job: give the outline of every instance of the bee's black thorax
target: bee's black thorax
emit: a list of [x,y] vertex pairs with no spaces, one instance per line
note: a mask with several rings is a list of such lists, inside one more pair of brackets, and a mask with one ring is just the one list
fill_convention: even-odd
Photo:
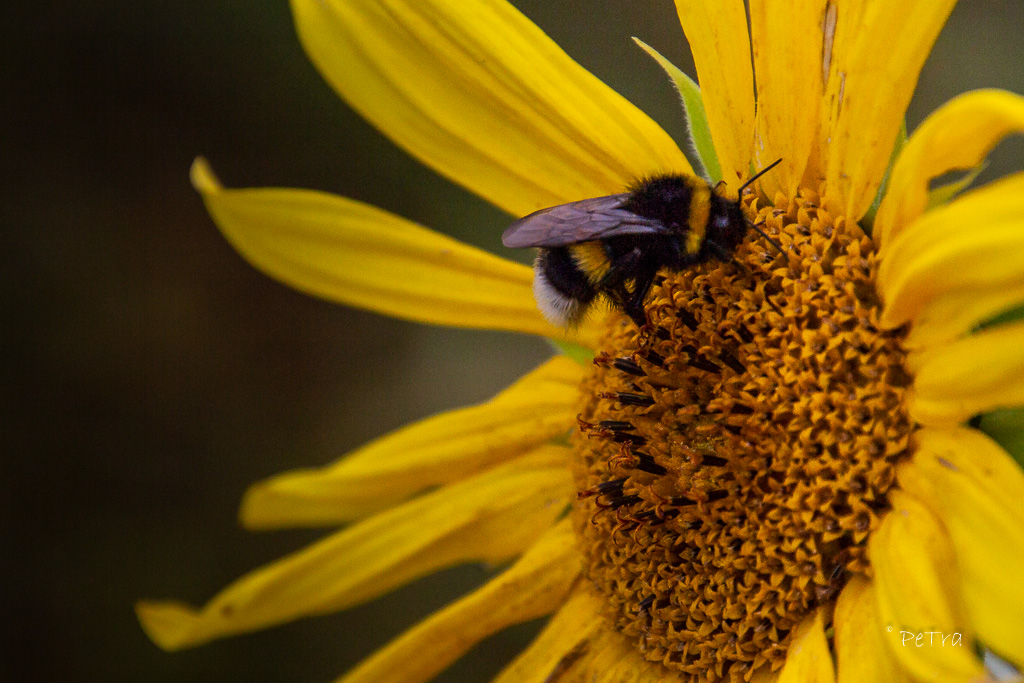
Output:
[[690,205],[694,195],[695,179],[677,175],[664,175],[650,178],[639,182],[631,187],[629,197],[622,208],[643,217],[657,220],[670,229],[685,231],[690,215]]
[[664,175],[646,179],[634,185],[623,208],[640,216],[659,221],[675,235],[679,246],[678,255],[672,250],[665,251],[658,243],[660,239],[649,240],[647,235],[636,236],[644,244],[656,249],[664,260],[663,265],[670,268],[680,268],[714,258],[733,251],[746,234],[747,224],[738,203],[723,196],[701,179],[679,175]]

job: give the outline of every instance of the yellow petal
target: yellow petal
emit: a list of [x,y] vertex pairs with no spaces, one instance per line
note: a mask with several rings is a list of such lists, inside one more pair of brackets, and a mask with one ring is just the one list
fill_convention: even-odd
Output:
[[599,629],[608,628],[601,615],[603,602],[586,590],[577,589],[554,615],[529,647],[518,655],[491,683],[544,683],[548,681],[564,682],[569,672],[591,648],[591,643]]
[[980,164],[996,144],[1007,135],[1024,132],[1024,97],[1009,92],[994,90],[979,90],[958,96],[931,114],[910,137],[893,168],[886,196],[879,208],[872,234],[879,245],[884,247],[927,208],[929,184],[932,179],[953,170],[973,168]]
[[[840,109],[839,104],[845,96],[846,64],[850,61],[852,53],[861,37],[861,19],[868,3],[863,1],[848,2],[830,2],[826,8],[822,29],[823,36],[822,59],[823,98],[819,106],[819,128],[816,145],[808,165],[806,180],[809,187],[817,188],[825,178],[825,172],[831,149],[834,119]],[[837,213],[843,211],[842,204],[838,204],[831,209]]]
[[678,678],[678,673],[667,669],[654,662],[647,661],[637,647],[636,642],[624,636],[606,625],[590,640],[590,646],[568,676],[563,677],[567,683],[665,683]]
[[609,683],[663,683],[679,679],[678,674],[646,660],[635,644],[609,626],[601,615],[606,607],[604,600],[593,595],[584,587],[579,587],[565,605],[556,613],[537,639],[507,667],[492,683]]
[[938,34],[956,0],[908,0],[904,2],[872,2],[852,12],[857,23],[852,25],[840,2],[836,29],[844,33],[843,48],[832,52],[832,67],[835,78],[825,90],[836,94],[830,101],[831,136],[827,141],[827,195],[841,206],[848,220],[859,220],[870,207],[884,174],[906,110],[922,67]]
[[[567,433],[573,427],[578,388],[583,370],[577,363],[557,355],[485,404],[447,412],[405,427],[372,442],[324,468],[288,472],[251,486],[242,503],[241,520],[249,528],[274,528],[288,526],[321,526],[352,520],[387,507],[429,487],[449,483],[536,448],[555,436]],[[562,457],[567,459],[567,448],[544,446],[554,453],[561,448]]]
[[341,679],[338,683],[418,683],[430,680],[483,639],[507,627],[554,612],[562,603],[580,572],[581,560],[574,533],[568,520],[563,520],[544,535],[511,567],[479,589],[436,613],[369,657]]
[[423,496],[358,523],[278,561],[243,576],[199,610],[176,602],[142,602],[135,608],[145,630],[161,648],[172,650],[199,644],[221,636],[254,630],[302,617],[333,612],[373,598],[414,579],[444,567],[475,560],[494,562],[506,561],[531,545],[563,513],[574,488],[565,466],[528,456]]
[[968,193],[952,203],[928,212],[902,231],[884,252],[878,276],[878,288],[885,302],[880,324],[892,329],[912,320],[925,305],[938,298],[970,288],[984,290],[1001,290],[1024,283],[1024,259],[1019,257],[1024,251],[1024,173],[1019,173]]
[[425,164],[516,216],[573,200],[619,192],[631,181],[654,172],[692,172],[681,151],[660,127],[612,89],[574,62],[542,31],[504,0],[291,0],[299,38],[314,63],[342,98],[387,136]]
[[597,338],[597,331],[583,325],[577,335],[547,323],[534,305],[530,268],[510,262],[360,202],[320,192],[277,188],[228,190],[222,188],[202,158],[193,165],[192,178],[215,222],[235,248],[256,267],[300,290],[330,300],[409,320],[461,327],[511,330],[558,338],[580,337],[585,344]]
[[890,494],[892,509],[885,517],[879,528],[869,539],[869,554],[875,573],[875,593],[878,600],[879,614],[888,634],[893,634],[899,639],[892,650],[900,664],[914,676],[925,680],[968,681],[984,672],[973,651],[973,635],[959,589],[960,585],[955,556],[945,529],[925,506],[901,491]]
[[997,409],[1024,405],[1024,322],[1014,322],[996,326],[951,343],[912,354],[907,361],[915,371],[914,392],[910,405],[910,415],[919,422],[928,425],[954,424],[965,421],[974,415]]
[[854,575],[842,590],[836,604],[834,618],[838,683],[903,683],[910,680],[907,674],[898,664],[893,655],[892,648],[901,646],[899,634],[895,630],[887,631],[879,615],[873,587],[868,579],[859,575]]
[[1013,309],[1024,301],[1024,278],[1019,284],[1008,283],[1000,287],[969,287],[946,292],[926,303],[914,317],[909,333],[903,343],[904,348],[914,350],[941,345],[953,341],[970,331],[978,325],[1000,314]]
[[917,433],[917,449],[912,462],[900,470],[899,480],[902,487],[929,506],[939,517],[947,529],[956,553],[962,579],[962,590],[968,614],[981,642],[1020,665],[1024,662],[1024,588],[1020,581],[1020,568],[1024,566],[1024,477],[1019,467],[998,444],[977,430],[960,427],[946,430],[924,429]]
[[819,105],[822,95],[823,81],[813,67],[821,61],[826,0],[803,0],[782,4],[768,0],[755,0],[750,3],[750,15],[754,68],[757,78],[757,167],[763,167],[781,157],[781,165],[761,180],[761,186],[769,198],[781,191],[789,197],[795,197],[817,137],[819,126]]
[[835,680],[832,658],[824,631],[824,608],[819,608],[800,623],[794,631],[787,652],[785,662],[779,674],[779,683],[830,683]]
[[694,58],[699,83],[709,126],[714,141],[724,180],[731,185],[746,178],[749,174],[753,157],[754,129],[754,101],[753,78],[745,7],[741,0],[721,0],[714,2],[699,0],[676,0],[676,9]]
[[761,666],[752,673],[750,683],[778,683],[780,672],[779,670],[771,671],[771,666],[766,664]]

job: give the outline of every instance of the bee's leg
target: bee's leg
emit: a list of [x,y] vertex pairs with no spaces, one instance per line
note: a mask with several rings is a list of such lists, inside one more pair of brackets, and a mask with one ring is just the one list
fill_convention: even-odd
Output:
[[627,288],[628,268],[613,268],[608,271],[599,283],[598,288],[606,295],[613,305],[627,314],[636,323],[638,327],[642,327],[646,322],[642,308],[638,312],[633,300],[636,294]]
[[622,306],[622,310],[629,316],[639,329],[643,329],[647,324],[647,320],[646,313],[642,305],[636,306],[631,298],[626,304]]
[[624,308],[627,304],[630,294],[626,288],[626,284],[628,268],[618,267],[611,267],[608,270],[597,284],[596,288],[600,291],[604,292],[614,305],[620,308]]
[[642,329],[649,323],[644,306],[644,301],[653,283],[657,273],[656,269],[647,269],[638,274],[634,282],[633,292],[624,300],[623,309],[635,323],[637,327]]
[[709,249],[714,252],[717,258],[725,263],[734,263],[740,270],[749,275],[751,270],[733,254],[722,246],[710,240],[705,240]]
[[643,327],[646,323],[646,318],[642,306],[638,307],[634,304],[634,294],[627,289],[625,281],[620,281],[613,286],[606,289],[607,294],[614,305],[625,313],[635,322],[638,327]]

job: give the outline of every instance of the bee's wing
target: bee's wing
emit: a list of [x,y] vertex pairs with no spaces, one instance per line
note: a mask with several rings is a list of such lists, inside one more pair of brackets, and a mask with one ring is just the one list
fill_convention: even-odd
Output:
[[516,221],[505,230],[502,236],[503,245],[510,248],[533,247],[555,247],[619,235],[667,232],[666,228],[660,222],[642,217],[620,207],[628,199],[629,193],[587,199],[541,210],[528,215]]

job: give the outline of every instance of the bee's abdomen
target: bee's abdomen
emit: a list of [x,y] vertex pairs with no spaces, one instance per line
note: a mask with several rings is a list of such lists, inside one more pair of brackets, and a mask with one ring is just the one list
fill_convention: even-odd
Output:
[[540,249],[534,267],[534,295],[541,311],[549,321],[559,326],[571,325],[579,321],[589,305],[597,295],[597,290],[573,257],[569,246]]
[[604,278],[611,266],[609,258],[608,247],[606,241],[587,241],[569,245],[565,248],[576,267],[592,285],[596,285]]
[[596,290],[592,285],[588,276],[573,257],[569,247],[558,247],[549,249],[542,249],[539,254],[537,266],[542,269],[552,287],[565,296],[585,303],[591,301],[596,295]]

